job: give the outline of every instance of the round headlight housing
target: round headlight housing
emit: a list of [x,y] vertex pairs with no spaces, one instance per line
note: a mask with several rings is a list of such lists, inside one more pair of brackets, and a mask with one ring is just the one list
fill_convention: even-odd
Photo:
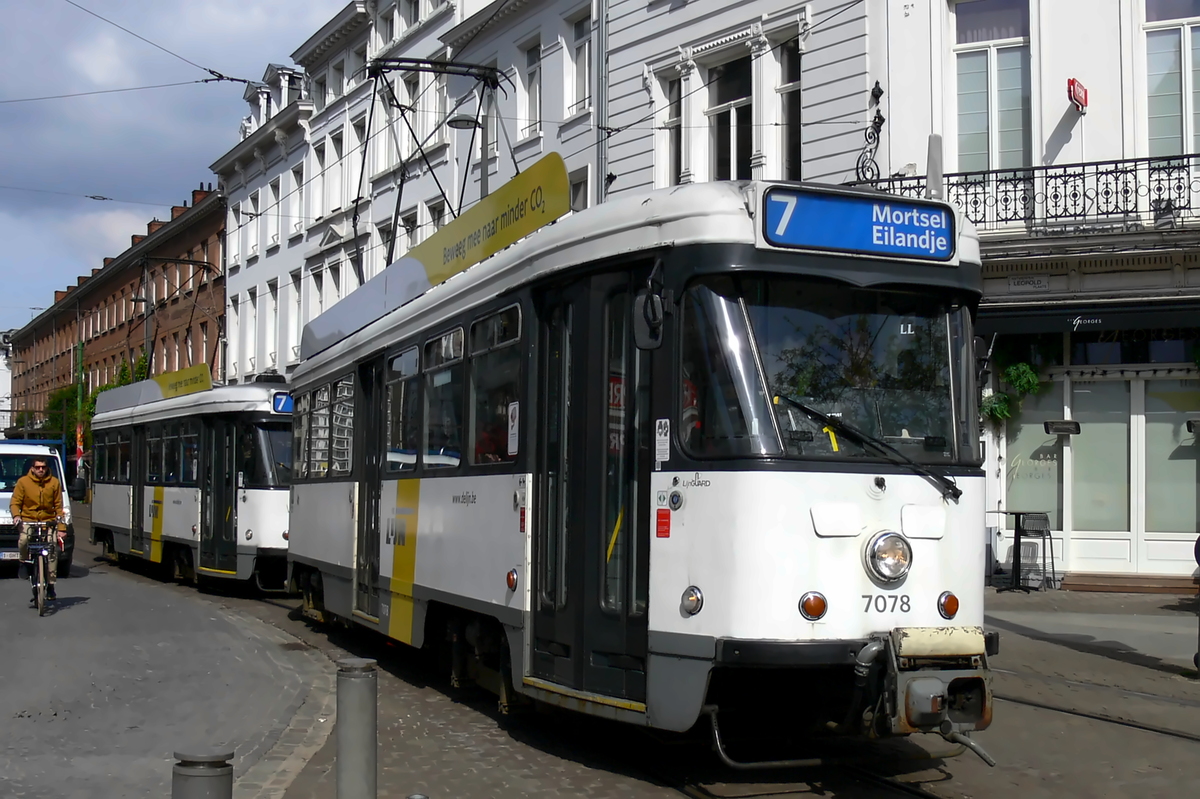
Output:
[[878,534],[868,543],[865,554],[865,562],[869,573],[876,579],[885,583],[894,583],[903,579],[909,572],[912,561],[912,550],[907,540],[898,533],[889,531]]

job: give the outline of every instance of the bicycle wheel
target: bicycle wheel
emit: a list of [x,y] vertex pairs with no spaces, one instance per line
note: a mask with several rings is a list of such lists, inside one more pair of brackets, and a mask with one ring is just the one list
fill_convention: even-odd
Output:
[[46,558],[42,555],[38,555],[37,560],[37,605],[39,616],[43,616],[46,608],[47,579],[46,574]]

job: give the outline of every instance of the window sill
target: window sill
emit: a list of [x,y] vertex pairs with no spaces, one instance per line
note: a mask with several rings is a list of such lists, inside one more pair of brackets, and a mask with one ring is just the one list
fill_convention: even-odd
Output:
[[534,149],[535,144],[540,148],[543,137],[543,132],[539,130],[518,140],[513,146],[514,150],[519,150]]
[[288,239],[289,244],[304,237],[304,230],[302,230],[289,234]]
[[570,127],[583,120],[590,119],[592,112],[592,107],[588,106],[583,109],[570,114],[563,120],[558,125],[560,131],[565,128]]

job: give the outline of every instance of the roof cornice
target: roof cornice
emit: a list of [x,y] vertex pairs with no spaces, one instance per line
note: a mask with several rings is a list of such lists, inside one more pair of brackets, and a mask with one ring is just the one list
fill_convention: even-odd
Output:
[[310,69],[329,53],[332,49],[370,23],[366,0],[355,0],[347,5],[317,32],[296,50],[291,56],[294,61],[306,69]]
[[315,109],[313,103],[308,100],[297,100],[287,106],[252,133],[234,146],[209,167],[218,177],[231,170],[235,162],[251,159],[256,149],[273,138],[275,131],[285,131],[293,127],[300,127],[302,122],[310,117]]
[[138,259],[162,246],[171,238],[178,235],[214,212],[220,212],[223,220],[222,209],[224,198],[218,191],[210,191],[206,197],[177,218],[166,222],[157,230],[123,252],[61,300],[53,304],[28,323],[13,333],[12,339],[14,343],[25,336],[34,334],[37,328],[52,320],[66,308],[74,308],[82,298],[98,290],[105,280],[134,264]]
[[517,14],[534,0],[494,0],[494,1],[441,36],[441,41],[450,48],[452,58],[457,56],[459,46],[465,41],[473,38],[485,28],[490,27],[506,18]]

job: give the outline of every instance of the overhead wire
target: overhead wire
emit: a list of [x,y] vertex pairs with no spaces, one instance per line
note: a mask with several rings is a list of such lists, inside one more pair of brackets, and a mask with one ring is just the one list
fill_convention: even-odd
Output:
[[222,80],[234,80],[225,78],[207,78],[188,81],[123,88],[98,90],[83,92],[0,100],[0,104],[8,104],[32,102],[110,94],[149,90],[218,82]]
[[0,185],[0,190],[4,190],[51,194],[55,195],[126,204],[134,204],[158,207],[172,207],[172,202],[161,203],[133,200],[125,200],[94,194],[83,194],[53,190],[4,185]]
[[81,5],[73,0],[63,0],[68,4],[146,43],[196,68],[208,73],[218,80],[249,83],[246,79],[229,77],[217,71],[199,64],[139,34]]

